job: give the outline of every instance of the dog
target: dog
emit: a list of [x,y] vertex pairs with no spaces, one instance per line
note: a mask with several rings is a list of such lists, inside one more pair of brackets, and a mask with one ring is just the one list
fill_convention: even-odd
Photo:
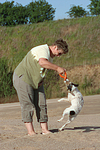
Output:
[[68,98],[62,98],[59,100],[58,101],[58,102],[65,101],[69,101],[71,104],[71,106],[65,109],[63,112],[62,116],[60,120],[58,120],[58,122],[62,120],[63,120],[65,115],[68,115],[68,119],[66,123],[60,128],[59,127],[59,131],[63,130],[65,126],[75,119],[76,116],[78,115],[82,108],[84,103],[83,97],[81,93],[78,89],[77,86],[78,88],[78,84],[75,84],[70,82],[66,82],[67,86],[67,90],[69,91],[68,94]]

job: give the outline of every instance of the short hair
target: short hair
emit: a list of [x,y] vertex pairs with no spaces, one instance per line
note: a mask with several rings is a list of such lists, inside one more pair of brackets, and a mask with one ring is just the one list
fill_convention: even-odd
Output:
[[62,49],[63,51],[65,55],[68,51],[68,44],[67,44],[65,40],[64,42],[64,40],[60,38],[61,39],[56,40],[53,45],[57,45],[59,51],[59,49]]

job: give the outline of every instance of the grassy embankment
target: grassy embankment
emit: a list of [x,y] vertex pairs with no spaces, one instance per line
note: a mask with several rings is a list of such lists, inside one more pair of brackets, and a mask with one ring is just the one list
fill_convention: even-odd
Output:
[[[13,72],[14,69],[22,59],[29,50],[33,47],[38,45],[47,43],[49,45],[53,43],[56,39],[61,38],[62,38],[67,41],[67,42],[69,46],[69,53],[58,58],[54,58],[54,63],[61,66],[66,68],[67,70],[68,77],[72,82],[80,84],[79,85],[79,89],[82,93],[84,95],[100,94],[100,16],[96,16],[98,17],[87,17],[76,19],[66,19],[41,23],[28,25],[24,25],[13,27],[0,27],[0,58],[6,56],[9,61],[9,67],[11,67]],[[63,82],[63,78],[62,80],[57,73],[53,71],[48,71],[47,77],[45,80],[45,87],[46,97],[49,98],[61,97],[66,95],[66,88]],[[9,100],[6,101],[9,102]]]

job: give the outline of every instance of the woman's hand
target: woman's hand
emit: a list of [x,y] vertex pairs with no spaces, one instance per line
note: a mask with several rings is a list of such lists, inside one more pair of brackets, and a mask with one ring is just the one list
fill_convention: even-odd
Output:
[[57,70],[58,74],[65,74],[66,70],[66,69],[58,66]]

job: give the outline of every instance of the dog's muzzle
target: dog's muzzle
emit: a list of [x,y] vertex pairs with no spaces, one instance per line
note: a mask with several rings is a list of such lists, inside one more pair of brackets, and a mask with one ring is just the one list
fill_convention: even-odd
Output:
[[71,93],[72,88],[72,84],[70,84],[67,86],[67,90],[70,90]]

